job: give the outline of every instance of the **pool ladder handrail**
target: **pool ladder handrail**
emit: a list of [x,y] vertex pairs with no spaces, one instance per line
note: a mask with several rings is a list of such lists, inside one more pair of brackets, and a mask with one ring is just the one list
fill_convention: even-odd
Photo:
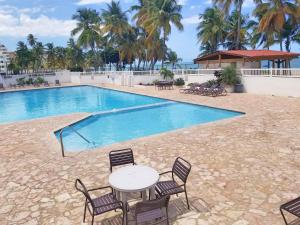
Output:
[[67,126],[63,128],[62,128],[59,134],[60,139],[60,143],[62,152],[62,156],[65,157],[64,147],[63,140],[63,132],[64,132],[66,128],[70,128],[79,136],[88,143],[90,144],[92,143],[81,134],[72,127],[71,126]]

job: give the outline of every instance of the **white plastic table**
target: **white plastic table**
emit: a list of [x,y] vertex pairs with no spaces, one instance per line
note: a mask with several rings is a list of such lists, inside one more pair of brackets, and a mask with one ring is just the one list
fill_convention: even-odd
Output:
[[[134,165],[130,166],[123,167],[117,170],[110,174],[109,179],[109,184],[113,187],[116,192],[118,199],[122,201],[125,208],[127,201],[127,194],[135,192],[143,192],[143,200],[147,200],[147,190],[149,190],[151,199],[155,196],[155,185],[159,179],[159,173],[151,167],[140,165]],[[126,218],[124,222],[126,223]]]

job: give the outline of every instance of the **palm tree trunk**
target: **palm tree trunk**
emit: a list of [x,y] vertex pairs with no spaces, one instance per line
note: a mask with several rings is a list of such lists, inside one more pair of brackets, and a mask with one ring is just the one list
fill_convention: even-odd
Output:
[[163,49],[163,53],[162,64],[162,68],[164,68],[165,56],[166,52],[165,51],[166,48],[165,47],[166,43],[165,45],[166,41],[166,35],[164,31],[163,38],[163,45],[164,43]]
[[240,49],[240,38],[241,22],[242,4],[242,0],[238,0],[237,7],[239,8],[237,9],[238,15],[238,21],[237,34],[236,43],[236,47],[235,47],[237,50]]

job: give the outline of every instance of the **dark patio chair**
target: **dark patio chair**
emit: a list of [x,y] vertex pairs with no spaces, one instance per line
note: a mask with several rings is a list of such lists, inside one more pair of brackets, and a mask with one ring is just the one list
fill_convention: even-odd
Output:
[[127,149],[116,150],[112,151],[109,153],[110,165],[110,170],[112,173],[112,168],[116,166],[119,166],[129,164],[135,165],[133,152],[131,148],[127,148]]
[[286,203],[280,206],[280,211],[286,225],[292,224],[293,223],[288,223],[283,211],[284,210],[297,217],[300,218],[300,197],[297,198]]
[[48,81],[45,81],[44,84],[45,87],[49,87],[50,86]]
[[226,90],[225,85],[221,84],[220,85],[214,88],[212,88],[210,92],[213,97],[216,97],[222,95],[227,95],[227,91]]
[[59,80],[55,80],[55,86],[60,86],[61,85]]
[[0,89],[4,90],[5,89],[3,83],[0,83]]
[[[182,193],[183,193],[184,191],[188,208],[189,209],[190,208],[186,189],[186,184],[188,176],[191,170],[191,164],[179,156],[175,161],[173,165],[172,171],[169,171],[159,174],[162,175],[170,173],[172,174],[172,180],[164,181],[160,181],[156,184],[155,188],[156,192],[159,196],[172,195]],[[180,183],[176,182],[177,179]]]
[[163,197],[158,199],[141,202],[138,202],[136,205],[135,215],[136,223],[137,225],[152,222],[151,224],[162,224],[160,223],[167,221],[165,222],[169,225],[168,208],[168,207],[170,196],[165,196]]
[[[88,190],[85,186],[80,179],[76,179],[75,184],[75,188],[82,193],[85,197],[85,202],[84,213],[83,222],[85,222],[86,214],[86,212],[87,208],[92,217],[92,221],[91,224],[93,225],[94,221],[94,217],[113,210],[121,209],[123,214],[122,223],[123,225],[124,221],[124,216],[126,212],[124,210],[122,201],[118,201],[112,191],[112,189],[110,186],[102,187],[91,189]],[[110,189],[110,192],[106,194],[99,197],[93,198],[90,196],[90,192],[98,191],[105,189]]]

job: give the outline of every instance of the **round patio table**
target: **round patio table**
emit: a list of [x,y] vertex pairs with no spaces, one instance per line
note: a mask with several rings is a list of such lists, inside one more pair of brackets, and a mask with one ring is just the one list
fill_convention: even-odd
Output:
[[[155,185],[159,179],[159,173],[151,167],[140,165],[134,165],[130,166],[123,167],[117,170],[110,174],[109,179],[109,183],[113,188],[116,192],[117,198],[122,201],[125,208],[127,203],[127,194],[135,192],[142,192],[143,200],[147,200],[147,190],[149,190],[151,199],[155,196]],[[126,223],[127,219],[125,214],[124,222]]]

